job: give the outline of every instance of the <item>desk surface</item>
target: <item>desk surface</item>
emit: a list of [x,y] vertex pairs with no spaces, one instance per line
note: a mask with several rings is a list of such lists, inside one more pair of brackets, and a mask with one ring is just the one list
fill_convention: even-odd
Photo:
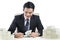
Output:
[[16,38],[13,40],[60,40],[60,39],[45,39],[47,38],[38,37],[34,38],[30,37],[31,38]]

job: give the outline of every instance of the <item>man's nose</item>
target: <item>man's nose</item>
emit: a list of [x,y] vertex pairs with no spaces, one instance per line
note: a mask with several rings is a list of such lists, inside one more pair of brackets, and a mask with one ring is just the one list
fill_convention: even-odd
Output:
[[26,14],[29,15],[29,13]]

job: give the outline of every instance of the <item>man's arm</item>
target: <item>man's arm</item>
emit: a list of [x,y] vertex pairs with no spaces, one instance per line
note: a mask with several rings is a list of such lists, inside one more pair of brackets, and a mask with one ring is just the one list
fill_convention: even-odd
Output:
[[42,23],[41,25],[41,21],[38,15],[37,20],[37,26],[38,32],[41,34],[38,36],[42,36],[43,34],[43,28],[44,30]]
[[8,30],[9,31],[12,33],[10,34],[14,33],[15,30],[17,25],[16,22],[16,16],[13,21]]

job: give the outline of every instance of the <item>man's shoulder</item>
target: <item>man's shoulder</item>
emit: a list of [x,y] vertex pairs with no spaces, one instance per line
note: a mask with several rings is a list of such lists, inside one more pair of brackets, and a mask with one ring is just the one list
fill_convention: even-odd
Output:
[[15,19],[19,19],[18,20],[23,18],[23,14],[19,14],[21,15],[15,15]]
[[33,13],[33,17],[35,17],[35,18],[40,16],[38,15],[34,15]]
[[23,14],[18,14],[20,15],[15,15],[15,18],[19,18],[23,17]]
[[22,14],[18,14],[20,15],[15,15],[15,17],[20,17],[24,15]]

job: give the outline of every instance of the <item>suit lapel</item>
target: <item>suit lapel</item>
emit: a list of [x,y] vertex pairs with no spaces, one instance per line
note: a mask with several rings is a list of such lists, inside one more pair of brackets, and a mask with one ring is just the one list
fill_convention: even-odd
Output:
[[21,18],[22,27],[24,27],[24,14],[22,14],[22,20]]
[[[30,20],[30,30],[32,30],[34,22],[34,19],[33,14]],[[22,19],[21,20],[23,29],[24,27],[24,14],[22,14]]]
[[32,28],[34,20],[32,19],[34,19],[33,16],[33,14],[30,20],[30,31]]

